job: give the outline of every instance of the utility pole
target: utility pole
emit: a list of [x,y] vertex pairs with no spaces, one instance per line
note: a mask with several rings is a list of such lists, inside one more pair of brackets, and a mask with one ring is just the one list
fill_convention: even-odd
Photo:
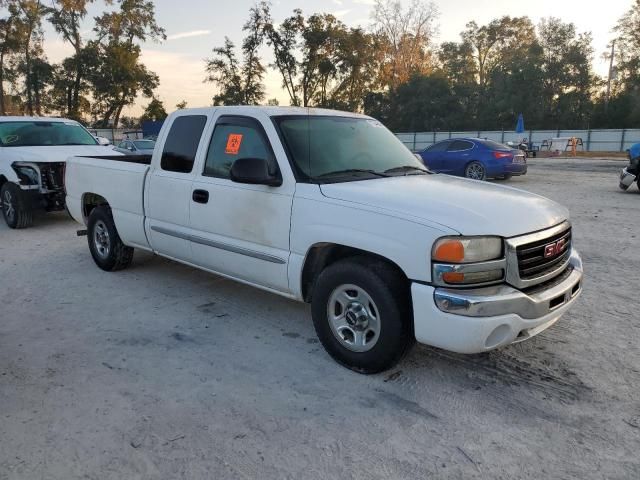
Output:
[[614,67],[615,45],[616,41],[614,39],[611,44],[611,48],[610,61],[608,79],[607,83],[607,87],[605,101],[605,114],[608,113],[608,108],[610,99],[611,89],[611,84],[614,73]]

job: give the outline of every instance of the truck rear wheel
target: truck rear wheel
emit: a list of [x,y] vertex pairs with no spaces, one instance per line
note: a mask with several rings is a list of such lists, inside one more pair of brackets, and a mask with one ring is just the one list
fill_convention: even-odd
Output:
[[97,266],[106,271],[115,271],[125,269],[131,264],[133,257],[134,249],[123,244],[116,229],[110,209],[105,206],[99,206],[94,209],[89,216],[88,227],[88,241],[90,252]]
[[16,185],[10,182],[5,182],[0,191],[0,196],[3,215],[8,226],[13,229],[22,229],[30,227],[33,222],[33,212],[23,191]]
[[320,273],[313,292],[312,301],[312,314],[315,330],[326,351],[340,364],[355,371],[368,374],[380,372],[392,367],[404,356],[414,342],[409,294],[405,279],[390,266],[380,261],[356,257],[332,264]]

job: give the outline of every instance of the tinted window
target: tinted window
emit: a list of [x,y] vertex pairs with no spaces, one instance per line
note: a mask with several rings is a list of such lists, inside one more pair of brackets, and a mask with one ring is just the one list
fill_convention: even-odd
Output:
[[137,149],[146,149],[150,150],[154,149],[155,143],[154,141],[148,140],[139,140],[133,142]]
[[457,140],[452,142],[448,149],[448,151],[456,151],[467,150],[473,148],[473,143],[467,141]]
[[435,144],[427,149],[426,152],[432,153],[435,152],[441,152],[446,151],[447,148],[450,142],[446,141]]
[[488,140],[481,140],[478,142],[492,150],[506,150],[510,151],[511,149],[512,148],[508,146],[494,141]]
[[221,117],[217,123],[210,143],[203,175],[224,178],[229,178],[229,172],[234,161],[240,158],[256,158],[265,159],[271,162],[275,161],[270,145],[259,123],[253,119],[234,117]]
[[203,115],[193,115],[189,116],[181,116],[176,118],[173,123],[166,139],[161,161],[161,167],[163,170],[184,173],[188,173],[192,171],[194,161],[198,146],[206,123],[207,117]]

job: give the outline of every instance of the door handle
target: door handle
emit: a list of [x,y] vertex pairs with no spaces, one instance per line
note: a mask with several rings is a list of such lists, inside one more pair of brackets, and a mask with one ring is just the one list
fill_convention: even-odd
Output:
[[208,203],[209,197],[209,192],[205,190],[201,190],[199,189],[193,191],[192,198],[194,202],[204,204]]

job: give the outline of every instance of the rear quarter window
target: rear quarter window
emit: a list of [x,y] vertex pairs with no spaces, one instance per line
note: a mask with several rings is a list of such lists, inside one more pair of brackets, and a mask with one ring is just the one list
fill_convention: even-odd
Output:
[[166,139],[161,160],[161,170],[183,173],[191,173],[197,151],[207,119],[206,115],[188,115],[178,117],[174,120]]

